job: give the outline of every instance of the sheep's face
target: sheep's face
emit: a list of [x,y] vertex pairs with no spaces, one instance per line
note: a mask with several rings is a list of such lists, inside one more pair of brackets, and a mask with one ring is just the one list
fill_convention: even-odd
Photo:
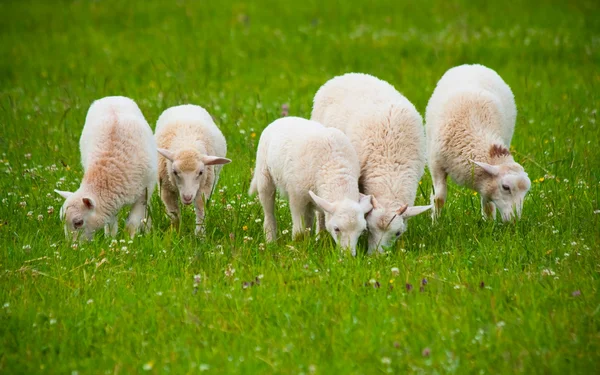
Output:
[[165,157],[168,161],[168,168],[171,181],[176,185],[179,192],[182,203],[188,205],[195,201],[200,188],[203,184],[207,170],[206,166],[229,163],[231,160],[225,158],[203,155],[196,149],[184,149],[174,153],[168,150],[162,149],[158,149],[159,153]]
[[491,195],[491,200],[496,206],[500,212],[503,221],[509,221],[515,217],[521,218],[524,199],[530,187],[531,183],[527,173],[522,172],[512,172],[502,173],[495,177],[493,186],[494,188]]
[[356,245],[361,234],[366,230],[367,224],[365,218],[365,214],[372,210],[372,206],[370,202],[371,196],[362,196],[358,202],[349,199],[345,199],[335,202],[329,202],[317,196],[313,193],[309,192],[313,200],[318,207],[324,211],[325,215],[325,223],[327,231],[333,236],[335,243],[344,249],[349,249],[353,257],[356,256]]
[[98,228],[94,219],[96,205],[92,198],[78,193],[74,193],[54,190],[66,200],[60,210],[60,217],[64,224],[65,237],[69,238],[70,236],[73,240],[77,240],[81,232],[85,234],[85,238],[90,239]]
[[373,196],[372,202],[374,208],[367,216],[367,222],[369,231],[368,252],[370,254],[377,252],[383,253],[385,247],[392,245],[407,229],[407,219],[426,211],[433,206],[418,206],[410,207],[404,205],[390,209],[380,205]]
[[483,168],[489,177],[484,184],[481,191],[483,200],[491,201],[499,210],[502,217],[503,221],[509,221],[516,217],[520,218],[522,211],[524,199],[531,186],[531,181],[521,165],[514,162],[497,165],[490,165],[485,163],[475,162],[478,165]]

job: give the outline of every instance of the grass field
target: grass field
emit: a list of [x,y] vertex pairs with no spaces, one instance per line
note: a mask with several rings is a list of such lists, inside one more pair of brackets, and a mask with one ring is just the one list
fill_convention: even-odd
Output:
[[[509,3],[498,1],[314,1],[291,2],[169,1],[14,1],[0,1],[0,314],[0,374],[261,373],[313,374],[450,373],[593,374],[600,369],[600,26],[600,4],[596,1],[516,1]],[[342,256],[328,237],[293,242],[289,231],[275,245],[263,245],[261,206],[246,194],[260,131],[282,113],[282,105],[289,104],[289,115],[309,117],[313,94],[329,77],[351,71],[367,72],[389,81],[413,102],[422,114],[438,79],[450,67],[464,63],[480,63],[495,69],[514,90],[519,112],[512,149],[533,180],[521,222],[505,224],[481,221],[478,195],[451,184],[443,217],[434,226],[426,214],[410,220],[409,229],[393,249],[382,256]],[[77,142],[91,101],[107,95],[126,95],[136,100],[152,126],[166,107],[189,102],[206,107],[228,138],[231,164],[226,166],[208,212],[207,238],[193,236],[193,213],[186,209],[180,232],[171,229],[158,195],[152,201],[153,233],[130,241],[121,231],[115,243],[98,234],[93,242],[75,246],[65,241],[58,213],[62,200],[52,189],[75,190],[82,176]],[[421,183],[416,204],[427,204],[432,188],[428,172]],[[281,229],[292,228],[289,210],[282,200],[277,213]]]

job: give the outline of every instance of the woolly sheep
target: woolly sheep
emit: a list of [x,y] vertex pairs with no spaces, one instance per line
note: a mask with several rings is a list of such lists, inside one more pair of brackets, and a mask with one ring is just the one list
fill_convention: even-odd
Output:
[[93,102],[88,112],[80,140],[81,161],[84,171],[83,181],[76,192],[55,191],[66,199],[60,213],[61,219],[65,220],[65,235],[72,231],[75,239],[82,231],[87,239],[91,239],[95,231],[104,226],[106,235],[115,236],[118,228],[116,216],[124,205],[133,205],[127,221],[126,228],[132,238],[145,218],[144,229],[149,229],[151,225],[147,212],[147,207],[155,187],[157,174],[157,159],[156,146],[152,132],[142,113],[134,101],[125,97],[116,96],[103,98]]
[[367,217],[369,232],[369,253],[380,252],[406,231],[406,219],[428,210],[431,206],[413,206],[419,181],[424,173],[425,159],[425,137],[421,117],[413,105],[390,84],[373,76],[357,73],[350,73],[330,79],[319,89],[314,98],[312,119],[320,122],[329,127],[340,129],[348,136],[358,155],[360,163],[360,188],[363,193],[372,195],[373,210]]
[[312,228],[315,208],[324,212],[324,217],[318,224],[319,232],[325,228],[342,248],[349,248],[354,257],[356,253],[356,245],[359,237],[366,228],[365,214],[372,209],[371,196],[361,196],[358,189],[359,166],[356,153],[346,136],[337,129],[329,129],[316,122],[296,117],[287,117],[275,121],[264,130],[260,138],[256,160],[256,166],[250,188],[250,194],[258,193],[265,214],[264,227],[267,241],[274,241],[276,234],[276,225],[274,213],[274,205],[276,189],[289,197],[294,237],[304,233],[306,228]]
[[209,200],[214,187],[218,183],[219,174],[223,164],[231,163],[230,159],[225,158],[227,151],[226,139],[213,121],[209,113],[202,107],[195,105],[182,105],[169,108],[162,113],[157,122],[155,133],[155,137],[160,155],[159,160],[159,182],[161,198],[174,225],[178,225],[180,220],[179,196],[183,204],[188,205],[194,202],[196,217],[195,234],[204,232],[204,202]]
[[429,166],[434,185],[434,194],[431,199],[434,206],[434,216],[438,215],[446,200],[447,191],[446,182],[448,174],[457,183],[480,192],[483,217],[494,219],[498,208],[504,221],[509,221],[516,214],[520,219],[524,198],[530,187],[530,180],[522,166],[515,162],[509,151],[510,143],[513,135],[517,113],[513,94],[510,88],[495,71],[481,65],[462,65],[448,70],[439,81],[427,106],[426,113],[426,126]]

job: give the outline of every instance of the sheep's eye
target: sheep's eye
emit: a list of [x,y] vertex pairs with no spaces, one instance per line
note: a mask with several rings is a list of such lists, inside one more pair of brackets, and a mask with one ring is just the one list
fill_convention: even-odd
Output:
[[401,234],[401,233],[399,230],[398,233],[397,231],[395,235],[397,236],[395,237],[399,237]]
[[173,170],[174,177],[175,175],[177,177],[179,175],[177,171],[175,170]]
[[76,219],[78,220],[74,220],[73,223],[74,228],[79,228],[83,226],[83,219]]
[[334,231],[337,233],[340,233],[340,229],[338,227],[334,227]]
[[203,175],[203,171],[200,171],[198,175],[200,176]]
[[508,191],[510,191],[510,187],[508,185],[504,184],[502,186],[503,190]]

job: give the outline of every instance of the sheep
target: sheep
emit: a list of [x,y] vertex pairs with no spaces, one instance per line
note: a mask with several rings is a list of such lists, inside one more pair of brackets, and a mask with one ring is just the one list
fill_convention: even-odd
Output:
[[496,206],[501,214],[503,221],[510,221],[514,216],[521,217],[524,199],[531,185],[530,179],[522,166],[515,161],[509,150],[514,130],[517,112],[513,94],[510,88],[495,71],[481,65],[462,65],[448,70],[439,81],[427,106],[426,113],[426,126],[429,167],[434,186],[434,193],[431,198],[434,206],[434,218],[439,215],[446,200],[447,190],[446,182],[448,174],[458,185],[466,186],[478,192],[481,198],[482,214],[484,218],[496,219]]
[[341,130],[347,135],[357,152],[360,164],[360,176],[359,185],[362,193],[372,195],[373,210],[367,217],[369,234],[368,253],[382,252],[407,230],[407,219],[428,210],[431,206],[413,206],[419,182],[424,172],[425,162],[425,137],[421,117],[413,105],[390,84],[371,75],[358,73],[349,73],[334,78],[325,83],[315,94],[311,119]]
[[208,112],[200,106],[188,104],[169,108],[162,113],[158,119],[155,131],[155,137],[160,155],[159,160],[159,183],[160,195],[173,225],[178,226],[180,221],[179,197],[184,205],[189,205],[194,202],[196,217],[195,234],[204,234],[205,201],[209,200],[218,180],[222,165],[230,163],[230,159],[225,158],[227,151],[227,145],[225,137],[216,125]]
[[323,220],[318,222],[317,231],[327,230],[333,237],[336,243],[345,249],[350,249],[352,255],[356,257],[356,245],[359,237],[366,228],[365,214],[372,210],[371,197],[360,194],[358,188],[359,167],[356,153],[346,136],[338,129],[329,129],[316,122],[296,117],[285,117],[272,122],[262,133],[259,142],[254,173],[249,191],[250,196],[257,193],[264,211],[264,230],[268,243],[276,238],[276,224],[274,212],[274,205],[276,189],[288,196],[293,224],[293,236],[297,237],[312,228],[315,209],[324,212]]
[[89,241],[98,229],[104,226],[106,236],[116,236],[118,227],[116,216],[123,206],[132,205],[126,227],[132,238],[142,223],[145,230],[150,230],[151,222],[147,209],[156,183],[157,173],[157,153],[152,131],[136,103],[129,98],[118,96],[101,98],[93,102],[88,111],[80,140],[81,163],[85,172],[80,186],[76,192],[54,191],[66,199],[60,211],[60,218],[65,221],[65,234],[73,233],[74,240],[82,233]]

